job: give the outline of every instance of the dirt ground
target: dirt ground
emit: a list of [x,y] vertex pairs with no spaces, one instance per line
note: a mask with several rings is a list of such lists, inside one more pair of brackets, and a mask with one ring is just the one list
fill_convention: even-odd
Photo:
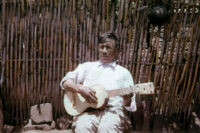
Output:
[[3,132],[0,131],[0,133],[72,133],[72,131],[70,129],[66,130],[60,130],[53,128],[55,129],[47,130],[40,130],[32,129],[24,130],[24,128],[22,127],[15,127],[8,125],[4,125]]
[[24,131],[21,133],[72,133],[72,131],[70,130],[59,130],[54,129],[54,130],[46,131],[38,130],[34,130]]

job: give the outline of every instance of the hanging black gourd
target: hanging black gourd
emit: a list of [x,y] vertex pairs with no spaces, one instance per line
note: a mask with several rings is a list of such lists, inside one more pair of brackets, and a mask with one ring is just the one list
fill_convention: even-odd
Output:
[[150,23],[157,26],[161,26],[162,25],[166,22],[167,22],[167,21],[169,17],[167,9],[165,7],[158,5],[160,6],[155,6],[150,12],[148,15],[148,17],[150,21]]

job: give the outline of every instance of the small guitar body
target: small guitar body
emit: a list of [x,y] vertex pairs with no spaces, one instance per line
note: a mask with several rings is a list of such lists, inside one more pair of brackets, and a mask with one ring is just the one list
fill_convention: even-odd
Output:
[[84,112],[86,109],[91,107],[92,108],[101,108],[104,104],[108,94],[107,95],[107,91],[102,87],[98,85],[95,85],[90,88],[93,88],[95,90],[97,99],[97,103],[96,104],[92,103],[88,103],[80,94],[76,94],[69,91],[65,92],[64,97],[64,107],[68,114],[74,116],[78,115]]

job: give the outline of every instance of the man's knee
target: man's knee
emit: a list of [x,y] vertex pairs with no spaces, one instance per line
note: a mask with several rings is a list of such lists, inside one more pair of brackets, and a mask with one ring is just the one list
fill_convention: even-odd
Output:
[[110,126],[109,128],[109,126],[105,124],[100,124],[102,125],[99,125],[98,129],[98,133],[105,133],[109,131],[110,130],[112,130]]
[[82,132],[87,133],[92,133],[93,132],[92,129],[93,131],[92,125],[86,122],[84,123],[77,123],[74,128],[75,133],[84,133]]
[[75,128],[80,129],[90,129],[92,127],[91,124],[90,124],[86,122],[84,123],[77,123],[75,127]]
[[114,133],[117,132],[121,132],[122,131],[122,127],[119,127],[121,126],[115,123],[101,123],[98,128],[98,133],[105,133],[110,132]]
[[113,127],[113,123],[112,125],[110,124],[102,123],[104,124],[100,124],[98,128],[99,129],[105,129],[112,128]]

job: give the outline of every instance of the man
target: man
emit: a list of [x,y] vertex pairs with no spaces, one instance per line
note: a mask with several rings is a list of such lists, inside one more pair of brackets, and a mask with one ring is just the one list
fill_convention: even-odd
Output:
[[[95,91],[90,87],[97,84],[105,88],[105,90],[112,90],[122,88],[126,88],[134,85],[132,77],[129,71],[125,68],[117,64],[116,63],[117,56],[119,51],[119,42],[117,38],[114,33],[105,33],[99,37],[99,42],[98,46],[99,54],[99,61],[93,62],[88,62],[81,64],[72,72],[68,72],[62,80],[60,84],[62,88],[67,91],[70,91],[81,94],[89,103],[96,103],[97,99],[95,95]],[[134,95],[118,96],[112,97],[107,100],[107,103],[104,108],[98,109],[89,110],[74,118],[74,121],[72,125],[73,131],[77,133],[108,133],[123,132],[128,129],[130,130],[130,124],[126,115],[125,110],[132,111],[132,112],[136,111],[135,94]]]

